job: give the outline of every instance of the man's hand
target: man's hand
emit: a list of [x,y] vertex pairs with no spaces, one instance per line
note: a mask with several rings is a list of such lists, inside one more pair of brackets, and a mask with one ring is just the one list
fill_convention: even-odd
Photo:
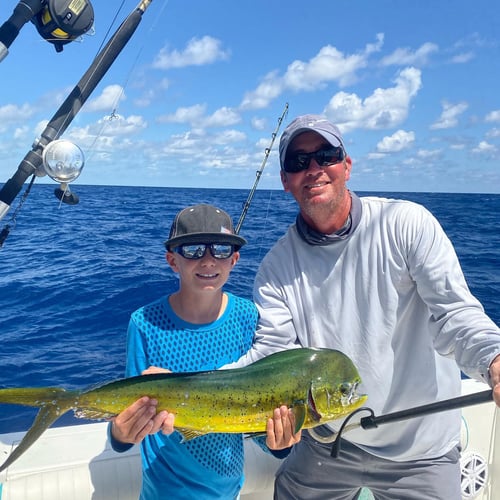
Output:
[[295,434],[295,418],[293,412],[285,406],[282,406],[274,410],[273,418],[268,419],[266,430],[267,433],[266,444],[270,450],[280,450],[290,447],[300,441],[301,437],[301,429]]
[[490,366],[489,371],[492,384],[493,392],[493,397],[496,405],[500,407],[500,355],[493,360]]
[[141,375],[146,375],[162,373],[172,373],[171,371],[160,367],[153,366],[149,366],[146,370],[142,371]]

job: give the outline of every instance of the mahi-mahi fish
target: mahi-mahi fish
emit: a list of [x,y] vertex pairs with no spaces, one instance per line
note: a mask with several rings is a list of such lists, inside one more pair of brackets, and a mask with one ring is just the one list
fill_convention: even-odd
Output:
[[275,408],[285,405],[292,409],[295,419],[295,431],[304,428],[311,428],[348,415],[363,404],[367,396],[357,394],[357,388],[361,380],[357,370],[349,357],[339,351],[325,348],[296,348],[275,353],[243,368],[185,373],[165,373],[139,376],[121,379],[82,391],[53,387],[0,389],[0,403],[40,407],[37,417],[19,444],[0,467],[0,472],[12,464],[35,442],[50,425],[69,410],[74,410],[76,416],[91,419],[108,419],[118,414],[142,396],[148,396],[158,401],[157,411],[165,410],[175,414],[175,428],[183,434],[185,441],[204,434],[216,432],[254,434],[265,433],[267,420],[271,417]]

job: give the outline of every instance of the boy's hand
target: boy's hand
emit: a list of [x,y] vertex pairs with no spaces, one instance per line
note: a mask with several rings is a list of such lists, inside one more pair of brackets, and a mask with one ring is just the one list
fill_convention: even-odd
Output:
[[269,449],[276,450],[284,449],[290,447],[300,441],[301,437],[301,429],[295,434],[295,418],[293,412],[285,406],[282,406],[274,410],[273,418],[268,419],[266,430],[267,434],[266,444]]
[[157,413],[157,400],[145,396],[135,402],[115,417],[112,418],[112,425],[111,432],[114,438],[118,441],[124,443],[138,444],[143,440],[146,435],[155,433],[161,430],[165,434],[171,434],[174,429],[174,414],[164,411]]

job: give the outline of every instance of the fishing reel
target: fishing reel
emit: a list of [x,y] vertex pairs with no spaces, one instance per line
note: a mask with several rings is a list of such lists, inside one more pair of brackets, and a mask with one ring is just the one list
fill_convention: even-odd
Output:
[[89,0],[20,0],[16,6],[10,18],[0,26],[0,61],[4,59],[8,53],[8,49],[18,35],[22,27],[29,21],[33,23],[41,36],[54,45],[57,52],[61,52],[64,45],[76,39],[91,29],[94,22],[94,10]]
[[94,22],[94,12],[91,3],[87,0],[44,0],[42,9],[31,19],[40,35],[46,40],[54,45],[57,52],[61,52],[64,45],[76,39],[91,29]]
[[84,166],[85,161],[83,151],[75,144],[67,140],[60,139],[52,141],[43,148],[42,159],[43,170],[37,170],[37,175],[42,176],[46,174],[55,181],[60,183],[60,187],[55,189],[54,194],[60,201],[70,205],[76,205],[79,201],[79,197],[69,189],[69,183],[78,178]]

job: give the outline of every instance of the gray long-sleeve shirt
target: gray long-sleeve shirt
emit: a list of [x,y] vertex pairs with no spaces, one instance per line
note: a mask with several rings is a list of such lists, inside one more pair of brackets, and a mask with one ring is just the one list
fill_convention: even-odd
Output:
[[[489,363],[500,353],[500,330],[486,314],[477,299],[470,293],[452,244],[437,221],[424,207],[407,201],[367,197],[361,199],[362,212],[359,224],[346,239],[324,246],[311,246],[299,236],[295,225],[279,240],[263,260],[255,281],[254,296],[260,315],[254,346],[237,364],[245,365],[278,350],[302,346],[326,347],[340,350],[352,358],[363,380],[359,391],[368,395],[367,405],[379,415],[461,395],[460,369],[473,378],[486,381]],[[345,437],[375,455],[399,461],[441,456],[460,442],[460,410],[454,410],[380,426],[376,429],[350,431]]]

